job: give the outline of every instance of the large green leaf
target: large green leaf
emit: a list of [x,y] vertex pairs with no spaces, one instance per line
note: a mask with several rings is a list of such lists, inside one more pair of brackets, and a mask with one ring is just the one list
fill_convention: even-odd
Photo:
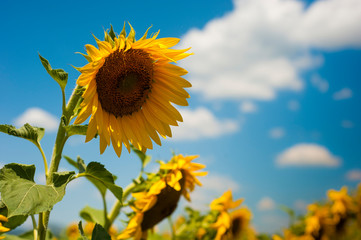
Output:
[[0,189],[2,201],[6,206],[8,210],[8,218],[15,216],[22,215],[38,214],[38,213],[51,210],[54,205],[62,199],[65,193],[65,187],[75,173],[73,172],[54,173],[53,181],[53,185],[41,185],[37,184],[32,180],[35,173],[29,170],[35,168],[33,165],[13,164],[6,164],[0,171]]
[[42,64],[48,73],[60,86],[62,90],[64,90],[67,83],[68,77],[68,73],[67,73],[62,69],[52,69],[52,68],[48,60],[44,58],[39,54],[40,59]]
[[23,138],[28,140],[32,142],[36,145],[39,146],[40,141],[44,135],[45,131],[44,128],[34,127],[27,123],[25,125],[17,129],[15,126],[9,125],[0,125],[0,132],[6,133],[10,135]]
[[117,186],[114,181],[114,176],[101,164],[97,162],[90,162],[83,173],[79,173],[79,176],[85,176],[99,188],[99,190],[103,191],[101,185],[99,187],[99,183],[100,183],[110,190],[119,201],[122,201],[122,196],[123,192],[121,187]]
[[89,206],[85,206],[79,213],[82,218],[88,222],[92,222],[97,223],[104,225],[105,224],[104,211],[102,210],[96,209]]
[[110,235],[107,232],[100,224],[96,224],[93,230],[92,235],[92,240],[111,240],[111,239]]

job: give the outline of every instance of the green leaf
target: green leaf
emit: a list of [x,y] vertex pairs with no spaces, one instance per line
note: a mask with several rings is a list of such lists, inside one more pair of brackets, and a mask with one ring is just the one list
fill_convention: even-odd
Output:
[[99,210],[91,207],[90,206],[86,206],[79,213],[82,218],[88,222],[92,222],[97,223],[104,225],[105,223],[104,212],[103,210]]
[[77,159],[77,164],[79,171],[79,173],[82,173],[86,171],[86,165],[83,159],[78,156]]
[[66,131],[68,135],[68,136],[79,135],[86,135],[87,129],[88,129],[88,125],[67,125],[69,126],[65,126]]
[[[20,216],[15,216],[8,218],[8,221],[3,223],[3,226],[9,228],[13,230],[14,229],[23,224],[26,220],[28,216],[18,215]],[[0,202],[0,214],[4,216],[7,216],[8,214],[8,212],[7,208],[3,202]]]
[[95,224],[95,226],[92,233],[92,240],[111,240],[111,237],[110,236],[104,228],[99,224]]
[[81,220],[78,224],[78,226],[80,233],[82,237],[82,240],[87,240],[89,239],[85,236],[84,231],[82,227],[82,222]]
[[44,128],[34,127],[27,123],[26,124],[18,129],[14,126],[10,125],[0,125],[0,132],[6,133],[10,135],[26,139],[32,142],[36,145],[39,146],[40,141],[44,135],[45,131],[45,129]]
[[77,169],[79,169],[78,166],[77,162],[70,158],[70,157],[63,155],[65,156],[63,156],[68,163]]
[[147,164],[151,161],[151,156],[147,155],[141,151],[137,149],[132,145],[131,146],[131,147],[133,151],[134,152],[135,152],[140,159],[142,163],[142,169],[144,169]]
[[6,164],[0,171],[0,187],[1,197],[8,210],[8,218],[15,216],[22,215],[38,214],[38,213],[51,210],[54,205],[62,199],[65,193],[65,187],[75,173],[71,172],[54,173],[53,181],[53,185],[41,185],[37,184],[33,181],[34,171],[31,170],[36,168],[32,165],[14,164]]
[[67,83],[68,77],[68,73],[67,73],[62,69],[52,69],[52,68],[48,60],[44,58],[39,54],[40,59],[42,64],[48,73],[60,86],[62,90],[64,90]]
[[77,176],[84,176],[94,184],[99,190],[104,197],[106,189],[109,189],[114,195],[118,200],[122,201],[122,196],[123,192],[122,188],[116,185],[115,184],[114,180],[114,176],[101,164],[97,162],[90,162],[87,166],[84,172],[78,174],[80,175]]

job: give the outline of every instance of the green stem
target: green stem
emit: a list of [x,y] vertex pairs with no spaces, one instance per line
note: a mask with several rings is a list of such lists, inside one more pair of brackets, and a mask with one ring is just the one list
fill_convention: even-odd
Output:
[[[104,229],[108,231],[110,227],[113,223],[118,215],[119,215],[120,211],[123,206],[122,202],[124,202],[132,191],[133,189],[136,185],[134,182],[132,182],[125,188],[123,192],[122,201],[121,201],[117,199],[113,206],[111,211],[109,215],[108,214],[109,224],[106,228]],[[136,182],[140,179],[143,174],[142,170],[139,175],[135,181]]]
[[33,234],[34,240],[37,240],[38,234],[36,221],[34,215],[31,215],[32,222],[33,226]]
[[174,227],[171,217],[169,217],[171,216],[167,217],[169,225],[170,225],[171,233],[171,239],[174,240],[175,240],[175,234]]
[[104,220],[105,220],[104,225],[105,229],[110,228],[108,216],[107,209],[107,205],[105,195],[102,195],[103,204]]
[[[74,90],[71,96],[65,109],[63,108],[63,114],[60,122],[56,139],[53,150],[50,166],[47,173],[47,185],[51,185],[53,181],[53,172],[57,172],[62,155],[63,148],[68,137],[66,133],[65,125],[66,126],[68,125],[73,114],[74,109],[76,106],[81,96],[79,93],[81,87],[77,86]],[[48,223],[49,221],[50,211],[48,211],[43,213],[39,214],[39,221],[38,232],[40,240],[45,240]]]
[[36,145],[41,153],[44,163],[44,167],[45,171],[46,179],[48,178],[48,166],[46,157],[42,148],[40,144],[40,143]]

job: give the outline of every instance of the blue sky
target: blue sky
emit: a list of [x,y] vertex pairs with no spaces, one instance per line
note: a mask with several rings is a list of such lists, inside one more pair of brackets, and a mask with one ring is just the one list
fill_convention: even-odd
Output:
[[[155,159],[168,160],[173,152],[191,155],[200,155],[199,161],[206,164],[209,175],[203,178],[204,186],[193,193],[193,206],[205,209],[211,200],[231,188],[236,198],[243,198],[254,214],[253,223],[258,231],[276,231],[287,225],[287,215],[278,209],[280,205],[287,205],[302,212],[307,203],[324,198],[328,189],[338,189],[344,185],[354,188],[361,180],[361,91],[361,31],[359,25],[361,21],[361,2],[357,0],[334,0],[312,1],[290,0],[238,0],[186,1],[70,1],[54,2],[44,1],[28,2],[0,1],[0,25],[1,29],[0,48],[0,79],[1,83],[0,106],[1,112],[0,123],[19,124],[24,121],[34,121],[34,115],[46,120],[37,119],[37,124],[48,129],[41,143],[49,159],[55,137],[54,127],[60,114],[61,93],[56,83],[47,75],[38,58],[38,53],[49,60],[54,68],[62,68],[70,74],[66,92],[69,97],[79,73],[70,66],[83,66],[85,61],[77,52],[84,52],[84,44],[95,44],[92,33],[100,39],[111,23],[118,34],[127,20],[133,25],[139,38],[150,25],[154,33],[160,28],[160,37],[182,37],[179,48],[192,47],[193,55],[178,64],[190,71],[186,78],[192,83],[190,107],[180,109],[185,121],[174,129],[174,137],[163,141],[163,145],[147,152]],[[64,154],[75,158],[78,154],[88,161],[99,161],[119,177],[117,183],[124,187],[136,176],[140,165],[136,158],[124,151],[119,160],[110,147],[103,155],[99,154],[97,139],[85,144],[82,137],[74,137],[65,148]],[[55,206],[51,220],[53,224],[80,220],[75,210],[87,205],[100,208],[101,201],[94,188],[82,180],[70,184],[63,202]],[[41,155],[30,143],[1,134],[0,139],[0,161],[2,165],[12,162],[36,163],[39,182],[43,181]],[[61,162],[60,169],[72,170],[66,162]],[[148,167],[149,171],[156,168],[155,162]],[[114,199],[109,195],[109,205]]]

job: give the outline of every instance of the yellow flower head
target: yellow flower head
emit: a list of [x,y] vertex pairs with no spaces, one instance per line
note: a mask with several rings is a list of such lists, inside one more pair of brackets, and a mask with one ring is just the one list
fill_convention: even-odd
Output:
[[353,204],[352,199],[348,194],[347,191],[348,193],[347,187],[343,187],[339,190],[341,191],[331,190],[329,190],[328,193],[328,197],[333,203],[331,208],[331,212],[334,214],[341,215],[339,216],[344,216],[346,215],[348,210],[353,210],[354,208]]
[[224,235],[230,230],[232,222],[231,217],[227,211],[234,208],[238,207],[243,201],[243,199],[239,199],[235,201],[233,201],[232,193],[231,190],[227,190],[221,197],[216,199],[211,202],[210,206],[211,210],[219,211],[220,212],[217,218],[217,221],[213,224],[212,225],[213,228],[217,229],[217,234],[215,239],[217,240],[221,240]]
[[207,175],[207,172],[195,172],[204,168],[205,168],[205,165],[197,163],[193,163],[192,161],[199,156],[183,156],[181,153],[180,155],[174,156],[169,162],[165,164],[165,163],[161,164],[160,169],[168,170],[169,171],[165,179],[166,183],[177,191],[181,191],[180,180],[183,178],[185,182],[185,185],[182,191],[183,196],[190,202],[190,196],[189,192],[192,192],[194,189],[196,184],[200,186],[203,184],[197,179],[197,176],[203,176]]
[[232,193],[231,190],[228,190],[219,198],[216,199],[211,202],[210,207],[213,210],[221,211],[225,211],[238,207],[243,201],[243,199],[239,199],[235,201],[233,201]]
[[246,232],[248,227],[249,227],[249,223],[252,217],[252,213],[251,212],[248,208],[244,207],[241,208],[232,212],[231,215],[231,228],[232,236],[234,236],[236,238],[242,234],[242,232]]
[[78,224],[76,223],[71,223],[66,229],[66,235],[69,240],[76,240],[80,237],[80,233],[78,228]]
[[161,146],[159,135],[165,138],[167,136],[172,137],[170,125],[177,126],[182,121],[182,117],[171,103],[183,106],[188,105],[187,100],[189,94],[183,89],[192,85],[182,77],[187,71],[171,63],[182,59],[192,54],[184,52],[190,49],[175,50],[171,48],[180,41],[176,38],[157,38],[158,33],[147,39],[147,31],[141,39],[135,41],[135,32],[131,25],[131,31],[127,37],[124,28],[120,35],[116,35],[112,29],[105,33],[105,41],[95,39],[99,48],[89,44],[85,45],[87,54],[83,56],[90,62],[77,70],[81,72],[76,84],[85,88],[82,96],[84,100],[80,105],[81,109],[74,124],[82,123],[91,115],[86,136],[86,141],[90,141],[98,132],[100,140],[100,150],[101,154],[111,142],[115,151],[120,157],[123,143],[130,152],[130,143],[140,150],[144,151],[153,147],[151,139]]
[[118,235],[117,239],[127,239],[133,237],[134,237],[135,240],[140,240],[143,234],[141,227],[141,223],[143,219],[143,213],[139,212],[141,213],[137,213],[130,221],[126,229],[119,235]]

